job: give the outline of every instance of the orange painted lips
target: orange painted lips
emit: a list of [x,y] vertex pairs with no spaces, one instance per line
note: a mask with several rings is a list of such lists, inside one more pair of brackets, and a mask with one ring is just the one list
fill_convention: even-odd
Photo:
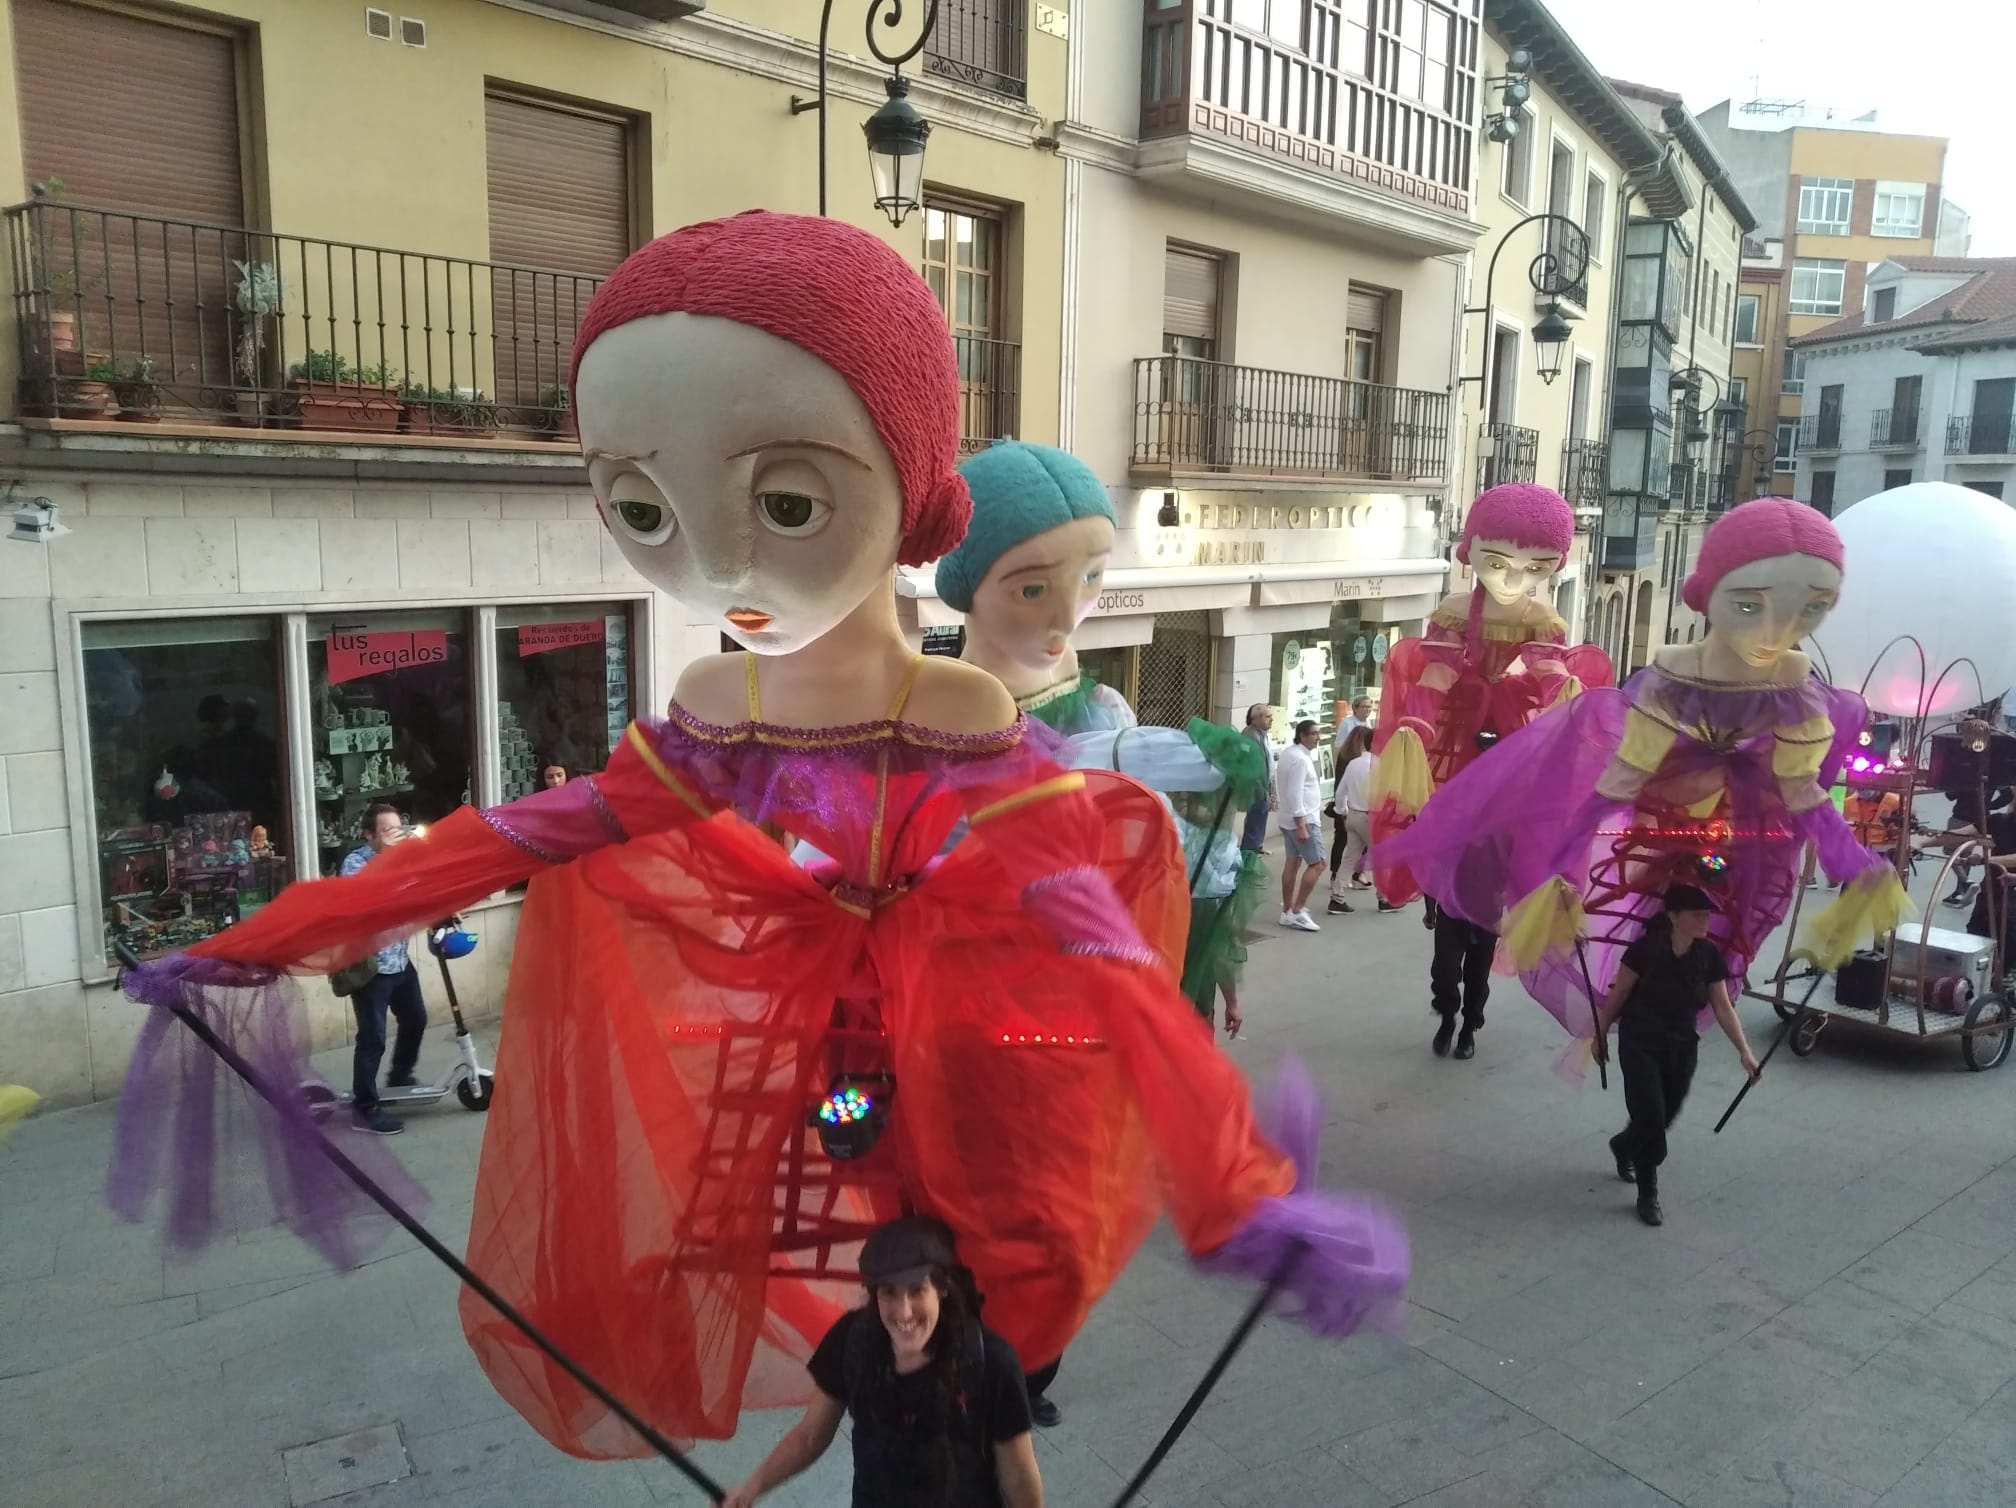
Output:
[[768,627],[773,620],[772,615],[758,611],[737,609],[726,613],[726,619],[732,626],[749,633],[759,632]]

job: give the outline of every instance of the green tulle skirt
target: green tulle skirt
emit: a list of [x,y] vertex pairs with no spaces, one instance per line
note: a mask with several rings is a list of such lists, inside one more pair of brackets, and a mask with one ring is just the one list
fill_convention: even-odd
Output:
[[1244,937],[1268,887],[1268,875],[1261,853],[1244,850],[1236,881],[1229,895],[1213,899],[1194,897],[1191,924],[1185,952],[1182,985],[1184,992],[1207,1021],[1215,1021],[1216,997],[1221,986],[1239,987],[1249,951]]

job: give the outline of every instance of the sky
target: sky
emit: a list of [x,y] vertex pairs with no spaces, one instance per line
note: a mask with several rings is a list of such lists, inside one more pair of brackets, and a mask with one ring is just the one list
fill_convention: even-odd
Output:
[[1972,256],[2016,256],[2016,172],[2008,147],[2016,128],[2011,60],[2016,58],[2016,0],[1709,0],[1687,0],[1656,6],[1613,0],[1543,0],[1602,73],[1679,93],[1697,114],[1726,99],[1776,98],[1836,107],[1850,117],[1876,109],[1879,130],[1948,137],[1946,191],[1972,215]]

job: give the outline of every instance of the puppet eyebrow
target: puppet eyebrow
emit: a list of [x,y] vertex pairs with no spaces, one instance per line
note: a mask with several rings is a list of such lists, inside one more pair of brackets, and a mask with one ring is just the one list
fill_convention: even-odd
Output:
[[598,460],[609,460],[635,463],[657,459],[656,449],[637,454],[630,454],[588,446],[583,453],[584,461],[591,463]]
[[831,453],[850,461],[865,470],[872,469],[869,462],[843,446],[824,440],[805,438],[784,438],[764,442],[729,455],[726,459],[732,461],[758,455],[771,450],[796,448],[816,450]]

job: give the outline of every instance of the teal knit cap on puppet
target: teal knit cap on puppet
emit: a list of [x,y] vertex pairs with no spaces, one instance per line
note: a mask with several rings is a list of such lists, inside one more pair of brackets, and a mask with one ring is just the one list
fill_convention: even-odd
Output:
[[958,467],[973,497],[972,521],[960,546],[936,564],[936,583],[940,599],[960,613],[970,612],[976,590],[998,558],[1024,541],[1081,518],[1099,516],[1118,523],[1105,488],[1086,464],[1060,449],[1017,441],[995,443]]

